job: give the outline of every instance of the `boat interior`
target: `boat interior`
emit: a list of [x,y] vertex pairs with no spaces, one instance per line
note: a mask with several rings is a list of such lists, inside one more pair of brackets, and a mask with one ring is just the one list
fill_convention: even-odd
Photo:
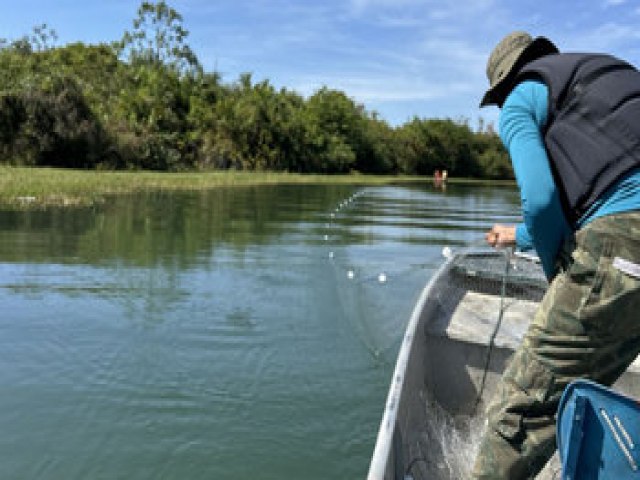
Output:
[[[408,330],[403,348],[409,349],[404,370],[397,368],[392,382],[402,383],[393,415],[385,417],[394,420],[393,438],[383,479],[409,480],[460,479],[468,478],[484,423],[484,411],[491,398],[507,362],[521,341],[548,285],[538,264],[530,260],[493,252],[475,252],[453,258],[428,285],[414,312],[414,331]],[[614,387],[640,399],[640,360],[636,360]],[[538,478],[546,480],[561,478],[558,459],[553,458]]]

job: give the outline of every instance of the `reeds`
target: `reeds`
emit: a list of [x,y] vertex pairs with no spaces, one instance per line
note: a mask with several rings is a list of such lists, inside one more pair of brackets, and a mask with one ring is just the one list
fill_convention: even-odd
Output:
[[356,175],[308,175],[274,172],[250,172],[232,171],[173,173],[140,171],[102,171],[0,166],[0,206],[16,208],[39,208],[49,206],[87,206],[103,202],[110,195],[159,190],[172,190],[177,191],[200,190],[222,187],[273,184],[385,184],[399,182],[425,182],[425,178],[411,177]]

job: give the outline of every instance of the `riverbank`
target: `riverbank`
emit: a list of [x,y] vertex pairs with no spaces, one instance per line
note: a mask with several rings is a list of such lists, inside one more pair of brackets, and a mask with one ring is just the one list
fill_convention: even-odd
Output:
[[[104,171],[16,167],[0,166],[0,206],[21,209],[41,208],[51,206],[89,206],[101,203],[110,195],[132,193],[144,191],[177,191],[200,190],[222,187],[270,184],[336,184],[377,185],[397,183],[431,182],[431,178],[412,176],[335,175],[309,175],[274,172],[254,172],[232,171],[175,173],[140,171]],[[461,179],[450,179],[447,183],[486,183],[482,181]]]

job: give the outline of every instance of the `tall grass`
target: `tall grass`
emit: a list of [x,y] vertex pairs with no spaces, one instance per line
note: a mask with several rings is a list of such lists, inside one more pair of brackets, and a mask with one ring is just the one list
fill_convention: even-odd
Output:
[[233,171],[211,172],[168,173],[160,172],[98,171],[0,166],[0,205],[24,208],[35,208],[54,205],[90,205],[104,201],[109,195],[157,190],[201,190],[222,187],[268,184],[335,184],[339,183],[358,184],[386,184],[394,182],[405,182],[428,181],[419,177],[372,176],[366,175],[308,175],[267,172],[245,172]]

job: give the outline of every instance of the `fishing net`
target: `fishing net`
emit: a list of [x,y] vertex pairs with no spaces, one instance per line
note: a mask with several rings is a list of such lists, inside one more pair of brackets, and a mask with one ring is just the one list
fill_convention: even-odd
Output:
[[521,256],[510,250],[475,249],[461,252],[452,257],[431,287],[428,301],[423,314],[428,316],[424,323],[428,335],[441,336],[457,340],[486,345],[498,344],[503,347],[513,348],[519,343],[545,292],[548,284],[537,258]]
[[[474,249],[450,255],[449,260],[437,274],[422,312],[427,338],[424,355],[432,365],[425,368],[426,383],[407,388],[407,392],[414,392],[414,399],[404,399],[407,410],[415,410],[398,423],[413,426],[403,432],[404,479],[467,479],[484,425],[484,397],[489,397],[509,355],[519,343],[548,285],[539,263],[536,258],[517,254],[510,250]],[[425,382],[421,375],[415,382]]]
[[509,249],[499,251],[493,250],[480,250],[463,252],[458,254],[452,259],[450,267],[451,279],[448,286],[464,290],[497,295],[505,295],[511,298],[539,301],[543,296],[548,284],[540,265],[536,257],[515,253]]

